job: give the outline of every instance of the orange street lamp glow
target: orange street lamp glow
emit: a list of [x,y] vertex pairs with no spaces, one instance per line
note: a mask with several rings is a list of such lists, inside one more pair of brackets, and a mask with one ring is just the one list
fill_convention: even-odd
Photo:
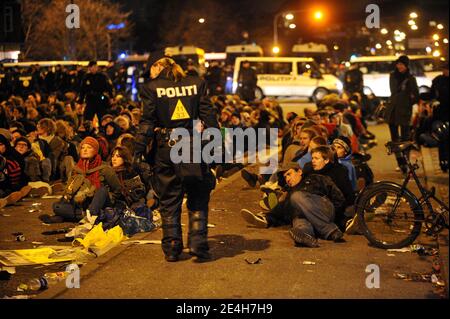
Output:
[[274,54],[278,54],[280,52],[280,48],[278,46],[274,46],[272,49],[272,51]]
[[316,11],[314,14],[314,19],[319,20],[321,20],[323,17],[323,13],[320,11]]
[[438,34],[434,34],[433,36],[433,40],[438,41],[440,37],[439,36]]

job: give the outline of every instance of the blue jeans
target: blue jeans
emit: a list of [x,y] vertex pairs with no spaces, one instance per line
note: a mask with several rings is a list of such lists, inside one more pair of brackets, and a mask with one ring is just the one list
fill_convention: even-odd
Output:
[[322,238],[327,239],[330,234],[338,228],[334,222],[334,206],[328,198],[302,191],[295,191],[290,198],[290,205],[293,209],[292,214],[292,226],[299,229],[303,232],[315,237],[316,237],[315,232]]
[[100,215],[103,209],[107,207],[112,207],[112,205],[107,187],[103,186],[102,186],[98,189],[97,189],[88,208],[90,212],[91,215]]

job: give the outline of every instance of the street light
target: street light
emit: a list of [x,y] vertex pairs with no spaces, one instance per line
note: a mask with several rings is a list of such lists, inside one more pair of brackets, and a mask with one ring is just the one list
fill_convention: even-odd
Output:
[[434,58],[435,57],[439,57],[441,54],[439,50],[435,50],[433,53]]
[[379,43],[378,42],[375,46],[376,49],[381,49],[382,47],[383,46]]
[[387,34],[388,32],[389,31],[385,28],[383,28],[383,30],[382,28],[380,32],[383,34]]
[[314,14],[314,18],[317,20],[321,20],[323,18],[323,14],[322,11],[316,11]]
[[448,40],[449,39],[445,38],[443,39],[443,43],[448,44]]
[[289,26],[290,29],[295,29],[296,27],[297,26],[293,23],[292,22]]
[[431,53],[432,49],[432,48],[428,46],[429,47],[425,47],[427,48],[425,49],[427,53]]
[[416,25],[412,25],[411,28],[413,30],[418,30],[418,26]]
[[410,18],[414,19],[418,18],[418,14],[415,12],[411,12],[409,15]]
[[287,21],[288,19],[289,21],[294,19],[294,15],[292,13],[288,13],[288,15],[287,13],[285,17]]
[[440,37],[439,36],[438,34],[434,34],[433,36],[433,40],[438,41]]
[[[295,11],[285,12],[280,12],[275,15],[273,21],[273,42],[274,46],[272,50],[275,54],[279,52],[280,52],[280,50],[278,46],[278,19],[283,16],[288,20],[292,20],[294,17],[293,13],[302,13],[310,11],[311,10],[293,10]],[[315,11],[313,16],[315,20],[322,20],[324,15],[322,11]],[[288,26],[292,29],[291,25],[296,25],[292,23]],[[274,52],[276,47],[278,52]]]
[[201,18],[197,21],[201,24],[205,23],[205,19],[203,18]]
[[437,29],[441,30],[445,28],[444,27],[442,24],[438,24],[437,27]]
[[387,45],[391,46],[392,45],[392,41],[391,40],[387,40],[386,43]]
[[272,51],[274,54],[278,54],[280,52],[280,48],[278,46],[274,46],[272,49]]
[[409,20],[408,22],[408,26],[409,24],[411,26],[416,24],[414,20]]

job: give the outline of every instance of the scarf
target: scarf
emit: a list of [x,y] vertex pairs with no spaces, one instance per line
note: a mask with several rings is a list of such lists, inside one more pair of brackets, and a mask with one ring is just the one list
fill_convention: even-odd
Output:
[[[98,153],[94,158],[90,160],[88,159],[80,159],[77,164],[77,167],[81,169],[84,172],[99,166],[102,164],[102,160],[100,155]],[[98,190],[101,186],[100,177],[100,170],[98,170],[93,173],[85,176]]]

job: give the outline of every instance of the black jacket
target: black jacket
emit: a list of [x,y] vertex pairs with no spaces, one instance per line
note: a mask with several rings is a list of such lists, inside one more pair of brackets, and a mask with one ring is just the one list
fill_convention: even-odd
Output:
[[83,78],[80,89],[80,95],[79,100],[82,102],[85,98],[89,99],[91,97],[96,97],[101,96],[105,94],[109,95],[109,97],[113,97],[113,86],[111,81],[106,74],[99,72],[94,74],[92,73],[87,73]]
[[337,211],[343,210],[354,203],[355,196],[351,182],[349,178],[348,171],[346,167],[338,163],[333,163],[329,162],[325,167],[320,170],[316,171],[313,170],[311,162],[305,164],[303,171],[304,174],[317,174],[326,176],[330,177],[333,182],[337,186],[344,196],[345,200],[342,204],[344,204]]
[[281,202],[266,215],[271,226],[276,226],[291,223],[293,216],[290,201],[292,194],[299,191],[310,193],[321,196],[325,196],[333,205],[336,211],[340,209],[345,201],[344,195],[330,178],[326,176],[315,174],[310,174],[306,175],[304,174],[300,183],[296,186],[288,190],[288,195],[285,200]]
[[207,90],[205,82],[200,78],[192,76],[188,76],[177,82],[165,76],[166,71],[164,69],[157,78],[146,83],[142,88],[140,94],[144,104],[143,115],[140,122],[135,142],[137,154],[143,154],[154,133],[154,128],[183,128],[192,129],[193,124],[193,120],[199,119],[203,121],[206,128],[214,127],[218,128],[217,116],[207,95]]

